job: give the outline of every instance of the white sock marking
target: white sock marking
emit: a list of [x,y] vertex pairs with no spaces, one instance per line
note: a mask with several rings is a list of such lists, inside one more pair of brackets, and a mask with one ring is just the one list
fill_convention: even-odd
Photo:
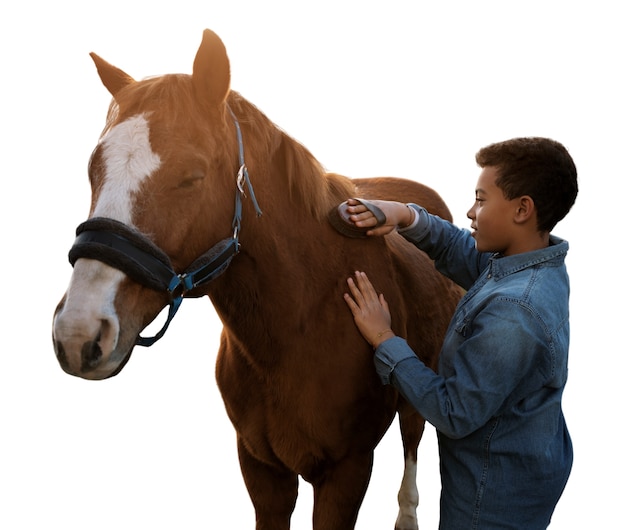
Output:
[[406,457],[405,462],[404,474],[398,495],[399,513],[396,522],[395,529],[418,529],[418,524],[416,515],[416,511],[419,501],[419,496],[416,483],[417,469],[417,462],[412,460],[412,458]]

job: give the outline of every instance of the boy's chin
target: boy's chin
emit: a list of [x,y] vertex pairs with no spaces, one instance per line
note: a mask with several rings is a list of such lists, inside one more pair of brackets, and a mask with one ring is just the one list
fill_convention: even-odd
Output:
[[474,242],[476,250],[483,253],[494,253],[499,251],[495,250],[487,245],[484,244],[484,242],[480,242],[474,235]]

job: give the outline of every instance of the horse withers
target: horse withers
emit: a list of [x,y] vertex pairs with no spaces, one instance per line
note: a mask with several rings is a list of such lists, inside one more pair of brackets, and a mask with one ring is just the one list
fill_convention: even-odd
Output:
[[[57,358],[66,373],[88,379],[104,379],[120,372],[136,345],[148,346],[161,338],[185,297],[209,296],[223,325],[216,369],[217,381],[229,416],[235,428],[242,475],[256,511],[256,529],[288,530],[301,475],[314,489],[313,528],[317,530],[346,530],[354,527],[371,473],[374,449],[398,412],[405,457],[405,472],[400,490],[397,529],[415,530],[418,497],[415,480],[417,450],[425,422],[390,386],[383,386],[375,373],[370,346],[362,339],[343,300],[347,276],[364,269],[392,307],[393,328],[429,366],[435,367],[442,338],[460,292],[434,269],[432,262],[395,232],[383,238],[349,239],[332,229],[326,215],[341,202],[353,196],[418,202],[442,217],[450,218],[448,208],[433,190],[410,180],[389,178],[353,179],[326,172],[310,152],[280,129],[246,99],[230,89],[229,61],[222,40],[206,29],[194,61],[192,75],[172,74],[138,81],[92,53],[102,82],[113,97],[104,130],[88,164],[92,195],[89,218],[80,225],[69,257],[74,267],[70,284],[53,317],[53,341]],[[168,305],[168,322],[155,337],[141,337],[142,330]]]

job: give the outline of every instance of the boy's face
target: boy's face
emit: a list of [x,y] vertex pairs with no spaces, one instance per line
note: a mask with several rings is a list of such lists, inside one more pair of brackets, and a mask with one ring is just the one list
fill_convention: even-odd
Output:
[[515,243],[515,225],[514,221],[517,202],[505,199],[503,192],[495,183],[498,176],[496,167],[485,167],[479,176],[476,188],[476,199],[471,209],[466,214],[471,221],[472,235],[475,240],[477,250],[483,252],[498,252],[506,256]]

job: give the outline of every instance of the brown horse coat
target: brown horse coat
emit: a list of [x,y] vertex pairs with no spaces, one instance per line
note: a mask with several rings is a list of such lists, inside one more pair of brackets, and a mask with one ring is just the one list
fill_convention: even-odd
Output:
[[[190,75],[169,75],[137,81],[93,54],[102,81],[114,97],[105,130],[91,161],[92,206],[90,216],[111,217],[147,235],[170,259],[175,271],[183,271],[196,257],[232,232],[233,200],[239,162],[236,130],[229,107],[241,124],[246,163],[263,216],[257,217],[249,196],[243,202],[239,252],[225,272],[194,295],[208,295],[224,325],[216,368],[218,386],[236,432],[242,473],[256,511],[257,529],[286,530],[296,500],[299,475],[312,484],[315,496],[313,520],[314,530],[346,530],[353,527],[370,477],[374,449],[399,410],[407,468],[401,494],[397,528],[416,529],[415,458],[425,422],[389,387],[383,386],[374,371],[371,349],[360,335],[343,300],[347,277],[357,270],[364,270],[391,305],[393,331],[407,339],[418,356],[434,369],[442,339],[460,292],[435,270],[430,260],[396,233],[366,240],[346,239],[333,230],[326,218],[328,211],[350,196],[418,202],[444,218],[451,214],[435,191],[410,180],[383,178],[353,180],[326,172],[310,152],[269,121],[260,111],[230,88],[229,62],[223,44],[215,34],[206,29]],[[136,284],[122,273],[96,260],[78,259],[69,289],[55,312],[53,336],[57,356],[67,373],[96,380],[116,374],[128,359],[139,334],[167,303],[166,295]]]

